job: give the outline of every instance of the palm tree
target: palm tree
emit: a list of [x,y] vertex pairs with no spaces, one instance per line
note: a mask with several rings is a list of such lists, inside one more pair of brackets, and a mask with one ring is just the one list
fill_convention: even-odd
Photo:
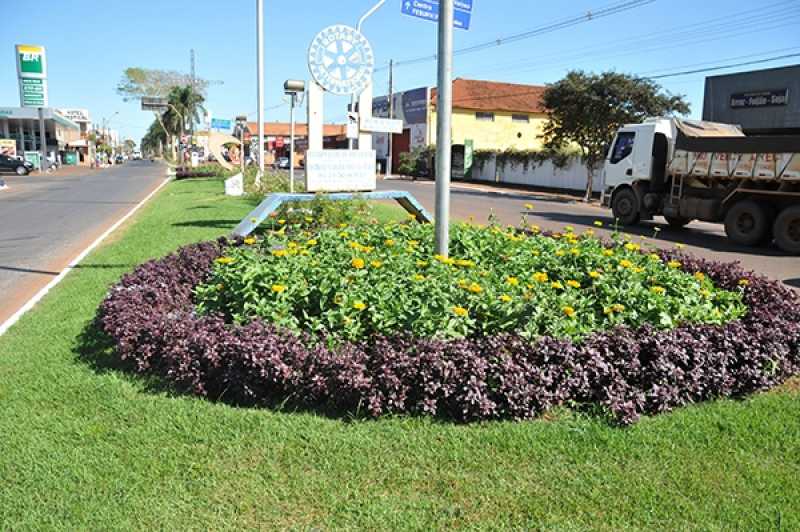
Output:
[[205,108],[203,107],[204,97],[190,85],[174,87],[168,95],[168,101],[170,105],[170,111],[178,115],[174,117],[178,120],[181,125],[177,134],[180,134],[187,129],[193,129],[193,125],[200,122],[200,112],[205,113]]

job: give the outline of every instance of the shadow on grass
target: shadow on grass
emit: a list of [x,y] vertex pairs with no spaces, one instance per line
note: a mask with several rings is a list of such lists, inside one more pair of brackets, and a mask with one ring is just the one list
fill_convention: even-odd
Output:
[[193,227],[206,228],[233,229],[242,221],[239,219],[212,219],[208,220],[195,220],[170,224],[174,227]]

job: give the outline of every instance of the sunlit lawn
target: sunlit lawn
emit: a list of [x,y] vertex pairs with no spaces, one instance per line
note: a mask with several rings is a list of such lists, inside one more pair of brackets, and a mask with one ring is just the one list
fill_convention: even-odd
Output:
[[[253,206],[247,200],[225,198],[218,180],[191,180],[170,184],[123,230],[92,255],[0,341],[0,529],[183,529],[280,528],[419,529],[462,527],[486,528],[776,530],[800,530],[800,405],[797,384],[741,401],[718,401],[643,420],[628,430],[612,427],[600,420],[563,410],[533,422],[460,425],[416,418],[357,421],[328,418],[309,413],[234,408],[187,396],[174,396],[158,382],[122,372],[102,346],[94,345],[90,322],[108,287],[139,262],[166,254],[181,245],[226,234]],[[384,220],[398,215],[394,208],[382,206],[375,215]]]

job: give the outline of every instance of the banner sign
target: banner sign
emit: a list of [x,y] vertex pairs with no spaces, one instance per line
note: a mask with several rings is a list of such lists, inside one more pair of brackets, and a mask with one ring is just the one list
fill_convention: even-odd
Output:
[[784,89],[770,90],[732,94],[730,100],[730,106],[735,109],[740,108],[755,108],[775,106],[784,106],[788,104],[789,98],[789,88]]
[[0,155],[3,155],[14,158],[17,156],[16,143],[16,139],[0,139]]
[[369,116],[363,116],[361,119],[361,130],[376,133],[390,133],[401,134],[403,131],[403,121],[401,120],[392,119]]
[[44,46],[32,45],[16,45],[17,70],[19,85],[20,107],[46,107],[48,103],[47,80],[47,69],[45,51]]
[[168,105],[167,98],[161,97],[141,97],[141,110],[148,111],[163,112],[168,109]]

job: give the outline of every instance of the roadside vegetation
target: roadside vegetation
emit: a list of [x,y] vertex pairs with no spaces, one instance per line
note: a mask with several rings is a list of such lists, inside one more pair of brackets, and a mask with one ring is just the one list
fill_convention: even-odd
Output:
[[[160,376],[134,374],[133,360],[124,361],[94,320],[99,305],[122,276],[146,261],[165,257],[179,247],[224,236],[254,206],[251,198],[224,198],[220,179],[172,182],[108,243],[97,250],[0,340],[0,440],[0,529],[291,528],[412,529],[448,528],[667,529],[794,529],[799,527],[800,469],[800,396],[796,379],[771,392],[689,406],[668,414],[645,418],[630,428],[619,428],[591,412],[560,407],[533,421],[457,424],[429,417],[385,416],[375,420],[335,416],[277,401],[268,408],[243,408],[182,393]],[[400,221],[397,210],[380,205],[362,215],[369,235],[380,230],[372,222]],[[734,270],[711,268],[714,285],[734,294],[741,288]],[[672,281],[694,285],[699,279],[660,269]],[[203,244],[210,269],[224,249]],[[767,293],[747,287],[748,306]],[[749,338],[754,345],[770,341],[770,327],[762,326],[765,337]],[[186,318],[175,314],[172,323],[180,327]],[[722,335],[719,341],[747,341]],[[686,260],[683,268],[703,265]],[[359,220],[348,220],[350,231]]]

